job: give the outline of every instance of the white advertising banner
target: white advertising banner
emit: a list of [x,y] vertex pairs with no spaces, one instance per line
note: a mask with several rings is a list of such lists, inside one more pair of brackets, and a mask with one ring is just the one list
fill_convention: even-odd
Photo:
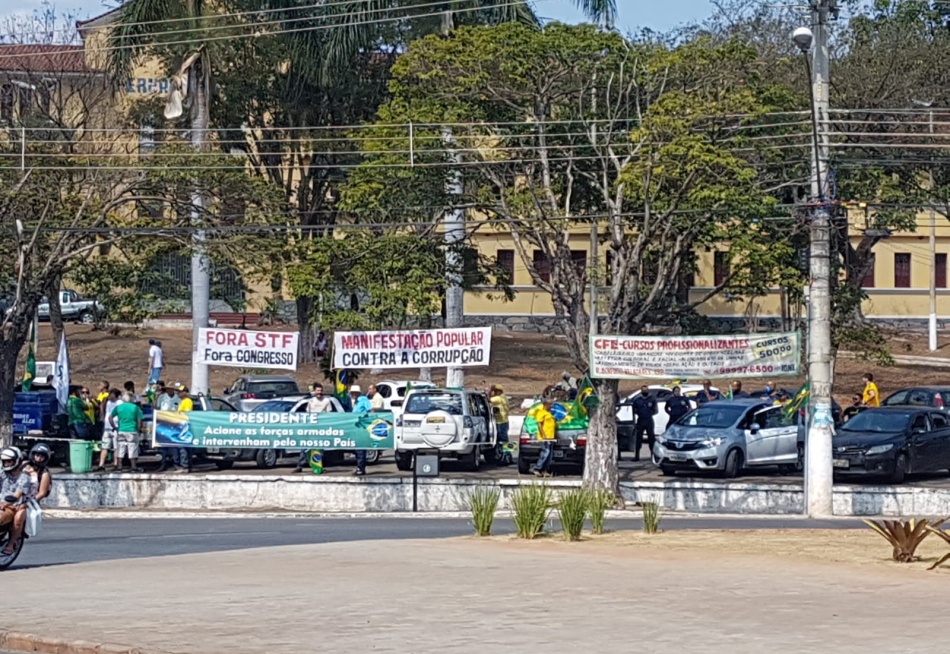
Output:
[[390,369],[424,367],[458,367],[485,366],[489,363],[491,340],[491,327],[481,328],[454,328],[423,330],[356,332],[335,332],[334,337],[333,367],[337,369],[364,368]]
[[590,364],[592,377],[606,379],[645,379],[652,378],[675,379],[721,378],[799,375],[801,366],[801,335],[798,331],[762,334],[698,336],[622,336],[598,335],[590,337]]
[[199,332],[199,343],[195,354],[197,362],[210,365],[245,368],[263,368],[297,370],[298,332],[262,332],[233,329],[201,328]]

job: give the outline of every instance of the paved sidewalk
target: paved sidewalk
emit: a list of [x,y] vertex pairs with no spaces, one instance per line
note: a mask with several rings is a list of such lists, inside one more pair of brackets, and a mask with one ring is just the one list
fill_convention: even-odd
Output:
[[3,628],[57,638],[124,644],[151,650],[193,654],[405,653],[475,654],[574,654],[580,650],[607,653],[682,654],[683,650],[736,654],[919,653],[945,650],[942,626],[950,593],[946,575],[886,567],[815,564],[767,558],[731,558],[699,552],[660,552],[586,544],[480,542],[466,540],[337,543],[36,568],[1,572],[5,597],[17,598],[0,621]]

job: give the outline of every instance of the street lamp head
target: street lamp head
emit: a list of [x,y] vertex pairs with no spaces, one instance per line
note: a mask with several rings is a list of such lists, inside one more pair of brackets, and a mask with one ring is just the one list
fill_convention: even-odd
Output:
[[794,30],[792,34],[792,40],[795,44],[803,53],[807,53],[810,49],[813,42],[813,34],[810,28],[804,27],[799,27]]

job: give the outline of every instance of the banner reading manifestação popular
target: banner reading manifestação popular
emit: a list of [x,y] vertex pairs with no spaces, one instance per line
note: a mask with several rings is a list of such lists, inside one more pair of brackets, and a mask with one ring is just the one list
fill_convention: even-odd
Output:
[[590,364],[592,377],[606,379],[645,379],[649,378],[678,379],[795,376],[801,373],[801,335],[798,331],[761,334],[694,336],[642,336],[596,335],[590,337]]
[[423,330],[354,332],[335,332],[334,337],[334,368],[341,369],[364,368],[390,369],[438,366],[458,367],[485,366],[489,364],[491,341],[491,327],[479,328],[454,328]]

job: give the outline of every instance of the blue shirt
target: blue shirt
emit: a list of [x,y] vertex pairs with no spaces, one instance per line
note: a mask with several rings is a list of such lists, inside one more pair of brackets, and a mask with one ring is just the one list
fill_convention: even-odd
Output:
[[357,398],[353,411],[355,413],[369,413],[371,410],[371,405],[369,400],[366,396],[362,395]]

